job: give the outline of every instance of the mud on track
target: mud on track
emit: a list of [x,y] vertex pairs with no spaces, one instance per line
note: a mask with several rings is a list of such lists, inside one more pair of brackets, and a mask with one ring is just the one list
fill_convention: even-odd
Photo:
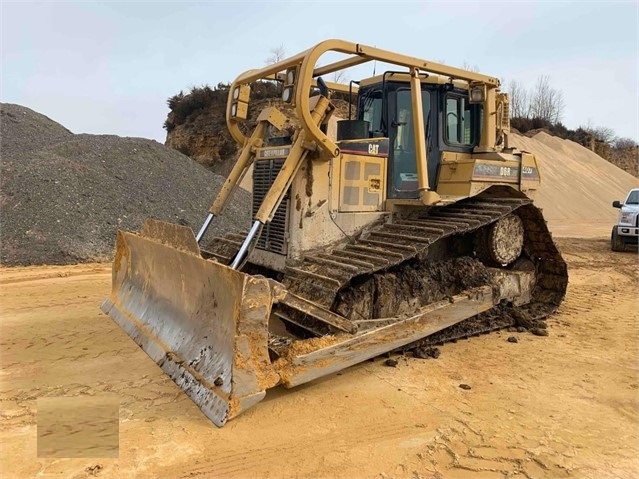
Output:
[[[214,427],[197,408],[125,334],[97,308],[110,289],[110,268],[105,265],[0,269],[1,385],[0,476],[5,477],[169,477],[275,477],[476,478],[597,478],[638,477],[639,309],[637,291],[637,253],[610,253],[607,238],[587,240],[559,239],[558,243],[569,265],[570,282],[565,302],[548,322],[549,337],[513,332],[494,333],[442,346],[440,358],[423,360],[395,355],[397,367],[386,367],[382,358],[290,391],[278,388],[268,392],[267,399],[220,430]],[[118,459],[38,459],[36,448],[37,397],[82,396],[116,397],[120,402],[120,443]],[[518,343],[506,341],[516,335]]]

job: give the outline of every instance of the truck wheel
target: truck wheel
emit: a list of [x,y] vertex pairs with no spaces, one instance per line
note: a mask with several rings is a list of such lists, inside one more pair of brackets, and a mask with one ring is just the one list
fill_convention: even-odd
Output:
[[612,228],[611,239],[611,250],[616,252],[620,252],[625,250],[625,244],[622,238],[617,234],[617,230],[616,226]]

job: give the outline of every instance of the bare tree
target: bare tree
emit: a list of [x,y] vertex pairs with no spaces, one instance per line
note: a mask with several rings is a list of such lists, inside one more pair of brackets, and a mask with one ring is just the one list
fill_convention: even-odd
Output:
[[475,72],[479,72],[479,67],[476,65],[472,65],[468,62],[466,61],[464,61],[461,68],[468,71]]
[[336,83],[345,83],[349,80],[344,69],[333,73],[333,82]]
[[593,136],[595,141],[600,142],[611,144],[616,140],[614,131],[612,128],[601,126],[595,126],[590,118],[585,126],[580,126],[580,128]]
[[630,138],[626,137],[618,137],[614,139],[614,147],[618,149],[625,149],[636,148],[638,145],[636,141]]
[[557,90],[556,101],[555,100],[556,113],[556,117],[554,121],[556,123],[560,122],[563,117],[565,106],[565,102],[563,93],[561,90]]
[[508,84],[507,90],[510,95],[510,99],[511,117],[516,118],[530,118],[530,99],[528,90],[517,80],[511,80]]
[[612,143],[616,136],[614,131],[611,127],[598,126],[593,131],[596,140],[601,142],[608,143]]
[[273,64],[285,59],[286,55],[285,49],[283,44],[278,45],[280,46],[274,47],[269,50],[270,54],[265,61],[266,64],[269,65]]
[[540,118],[553,124],[560,121],[563,115],[564,105],[563,92],[552,87],[550,83],[550,78],[546,75],[541,75],[538,78],[530,100],[531,117],[536,118]]

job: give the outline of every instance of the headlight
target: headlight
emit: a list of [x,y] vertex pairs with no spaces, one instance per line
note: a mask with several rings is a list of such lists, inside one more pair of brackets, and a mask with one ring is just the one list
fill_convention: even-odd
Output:
[[479,82],[471,82],[469,86],[469,103],[474,104],[483,103],[486,98],[486,84]]
[[231,107],[231,117],[236,117],[237,115],[237,105],[235,102]]
[[484,101],[484,94],[483,89],[479,88],[473,88],[471,91],[471,101],[479,103]]
[[282,100],[287,103],[291,102],[293,93],[293,87],[286,87],[283,89],[282,96]]
[[289,70],[287,73],[286,83],[290,85],[294,84],[295,82],[295,70]]
[[620,216],[619,221],[620,223],[631,224],[632,224],[633,214],[634,213],[628,212],[622,212]]

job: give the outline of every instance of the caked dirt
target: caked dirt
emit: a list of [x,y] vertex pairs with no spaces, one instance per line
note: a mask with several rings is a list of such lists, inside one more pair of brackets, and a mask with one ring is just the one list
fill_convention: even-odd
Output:
[[338,294],[336,312],[352,320],[361,320],[398,317],[408,317],[421,307],[460,293],[464,290],[490,283],[491,277],[487,269],[479,260],[468,257],[461,257],[446,261],[416,262],[403,268],[373,275],[366,281],[352,288],[348,288]]
[[[471,478],[639,478],[639,314],[637,252],[611,253],[606,237],[586,239],[559,238],[558,243],[569,265],[570,280],[567,295],[557,314],[547,320],[549,336],[539,337],[526,332],[502,331],[440,346],[441,357],[425,359],[393,355],[394,362],[381,357],[293,390],[276,388],[268,392],[264,401],[218,430],[168,377],[97,307],[110,290],[110,266],[102,264],[0,269],[1,379],[0,476],[9,478],[44,477],[86,478],[172,477],[266,477]],[[101,398],[119,400],[119,458],[38,458],[37,441],[38,399],[63,396]]]

